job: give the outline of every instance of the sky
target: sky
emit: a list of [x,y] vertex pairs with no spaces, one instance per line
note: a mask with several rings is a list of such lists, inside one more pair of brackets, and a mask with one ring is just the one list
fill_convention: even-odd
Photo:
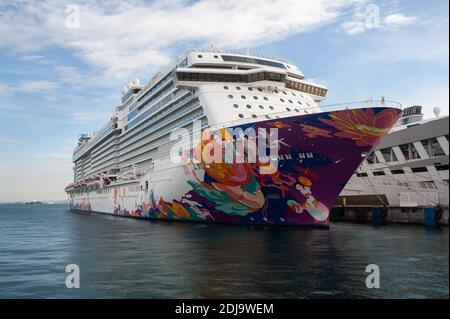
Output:
[[433,107],[440,106],[442,114],[449,114],[449,0],[372,0],[287,0],[143,1],[96,0],[88,1],[18,1],[0,0],[0,201],[57,200],[65,199],[64,187],[73,179],[71,156],[80,133],[91,133],[107,122],[120,102],[122,88],[130,79],[139,78],[144,83],[185,49],[213,45],[222,48],[243,49],[285,57],[300,67],[307,79],[326,85],[329,89],[326,104],[354,101],[383,97],[400,102],[403,106],[422,105],[426,117],[433,117]]

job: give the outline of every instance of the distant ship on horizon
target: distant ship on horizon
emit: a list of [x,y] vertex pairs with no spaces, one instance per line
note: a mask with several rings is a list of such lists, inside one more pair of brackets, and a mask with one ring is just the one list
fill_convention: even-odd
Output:
[[26,204],[42,204],[42,202],[37,200],[32,200],[34,201],[26,202],[24,203]]
[[[396,123],[401,113],[401,104],[391,101],[363,101],[331,106],[332,111],[325,111],[317,104],[325,99],[327,88],[307,80],[298,67],[285,59],[211,48],[210,50],[190,50],[185,52],[166,69],[156,74],[147,85],[141,85],[138,80],[131,81],[122,91],[122,102],[106,125],[92,135],[82,134],[73,153],[74,179],[65,189],[69,196],[70,209],[129,217],[176,221],[271,225],[303,225],[329,227],[329,212],[337,197],[359,165]],[[207,163],[202,150],[215,147],[218,140],[202,137],[206,129],[217,132],[221,142],[230,144],[233,154],[249,154],[255,146],[248,143],[242,151],[236,145],[247,138],[246,132],[264,132],[256,141],[277,146],[278,154],[274,157],[260,158],[256,161]],[[175,163],[171,157],[171,152],[180,140],[172,134],[182,127],[189,137],[200,135],[201,139],[190,144],[188,152],[180,151],[181,163]]]

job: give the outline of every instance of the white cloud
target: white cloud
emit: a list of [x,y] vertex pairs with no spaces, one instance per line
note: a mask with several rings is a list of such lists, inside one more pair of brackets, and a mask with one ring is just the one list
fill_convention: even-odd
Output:
[[12,88],[15,91],[26,93],[39,93],[52,91],[56,90],[59,86],[58,82],[43,80],[26,80],[22,81],[16,86]]
[[46,93],[54,91],[59,88],[60,84],[54,81],[40,80],[24,80],[14,84],[0,83],[0,93],[5,95],[15,93]]
[[384,18],[384,21],[387,27],[396,27],[409,25],[413,23],[417,20],[415,17],[407,16],[397,13],[398,14],[393,14],[389,15]]
[[365,25],[365,23],[361,21],[347,21],[342,24],[342,28],[347,34],[351,35],[355,35],[360,34],[364,32],[366,28]]
[[135,72],[145,70],[148,75],[148,69],[168,63],[174,46],[184,46],[190,42],[202,45],[212,42],[221,46],[246,47],[280,40],[293,34],[312,30],[334,20],[341,15],[342,10],[361,2],[361,0],[322,0],[310,1],[288,0],[249,0],[213,1],[201,0],[193,3],[186,1],[158,1],[150,3],[143,1],[124,3],[120,1],[80,1],[80,29],[70,29],[65,26],[66,13],[64,4],[56,5],[53,1],[23,2],[19,5],[0,5],[3,16],[0,22],[0,30],[3,30],[0,45],[27,52],[35,52],[53,46],[67,48],[73,51],[74,56],[102,71],[106,77],[124,78]]

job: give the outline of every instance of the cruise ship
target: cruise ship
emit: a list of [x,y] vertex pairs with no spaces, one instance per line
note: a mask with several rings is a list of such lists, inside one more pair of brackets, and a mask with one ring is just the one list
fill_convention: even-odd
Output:
[[388,220],[399,222],[423,222],[423,208],[429,206],[440,207],[446,214],[441,222],[448,225],[449,185],[449,134],[448,115],[441,117],[439,107],[434,107],[435,118],[424,119],[422,112],[422,106],[415,105],[404,109],[401,118],[381,142],[367,157],[353,175],[337,200],[337,205],[343,207],[366,207],[383,206],[389,209]]
[[66,188],[71,209],[119,216],[174,221],[269,225],[307,225],[329,227],[329,211],[353,173],[395,124],[401,115],[401,105],[387,100],[355,102],[325,107],[318,106],[325,98],[328,90],[325,86],[306,80],[300,68],[285,59],[235,51],[227,51],[212,48],[205,50],[187,50],[165,69],[153,76],[145,86],[137,80],[131,81],[123,88],[121,102],[108,123],[95,133],[81,135],[73,153],[74,179]]

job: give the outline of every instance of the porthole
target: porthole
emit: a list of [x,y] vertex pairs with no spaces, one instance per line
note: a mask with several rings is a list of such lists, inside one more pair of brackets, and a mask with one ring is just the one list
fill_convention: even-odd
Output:
[[252,105],[248,104],[245,106],[250,109],[252,107],[250,106]]
[[239,107],[238,104],[233,104],[234,109],[235,108],[238,108]]
[[295,108],[295,111],[298,112],[299,112],[299,109]]
[[262,92],[263,90],[260,88],[258,88],[258,91]]
[[305,114],[308,114],[308,111],[306,110],[304,110]]
[[212,56],[217,59],[219,57],[216,55]]
[[282,90],[283,94],[287,95],[287,94],[284,90],[283,92]]
[[273,106],[269,106],[269,109],[274,110],[274,107]]
[[287,107],[286,108],[287,111],[291,111],[291,109]]
[[269,115],[265,115],[266,120],[267,119],[270,119],[270,116]]
[[281,102],[285,102],[285,100],[281,98],[280,99]]
[[274,93],[278,94],[278,90],[274,90]]
[[261,109],[264,109],[264,106],[263,105],[259,105],[260,110]]
[[203,56],[202,55],[198,55],[198,58],[203,58]]
[[242,89],[238,86],[236,86],[236,90],[240,90]]
[[233,95],[232,96],[231,94],[227,96],[231,99],[233,98]]
[[268,98],[267,97],[263,97],[264,100],[268,101]]
[[245,95],[241,95],[242,100],[243,99],[246,99],[246,96]]
[[289,99],[289,101],[288,99],[289,103],[291,103],[292,105],[293,101]]
[[224,89],[227,90],[230,88],[227,86],[223,86]]
[[299,105],[303,105],[301,101],[297,101]]
[[257,96],[253,96],[254,99],[257,100],[258,100],[258,97]]
[[242,114],[237,115],[241,118],[243,118],[245,116]]
[[293,96],[295,96],[297,95],[293,92],[291,92]]
[[253,119],[254,118],[258,118],[257,117],[255,114],[252,114]]

